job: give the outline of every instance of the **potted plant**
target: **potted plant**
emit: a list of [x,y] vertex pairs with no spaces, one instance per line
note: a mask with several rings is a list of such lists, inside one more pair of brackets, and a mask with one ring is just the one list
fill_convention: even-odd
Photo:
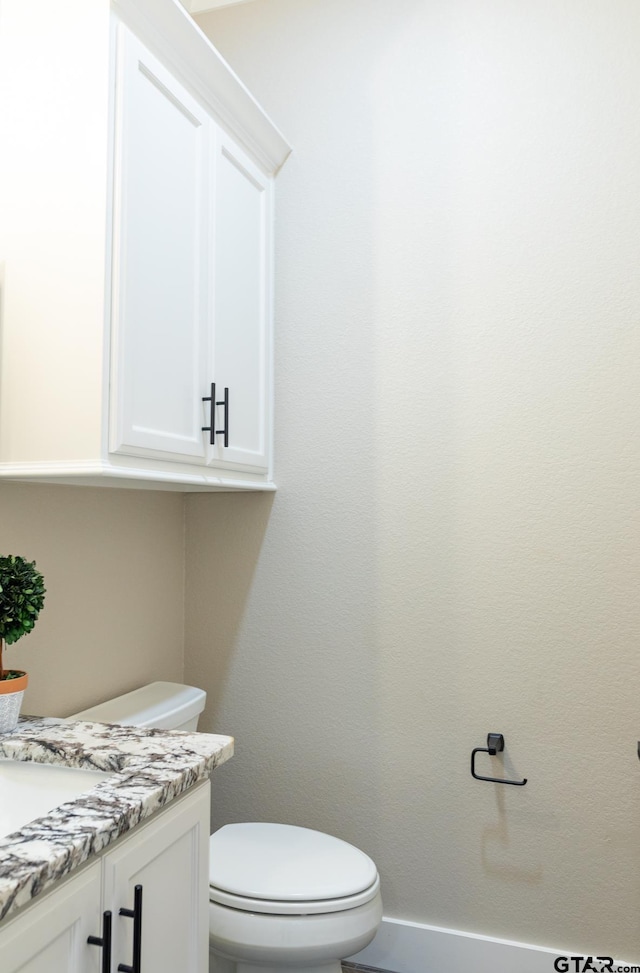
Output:
[[0,556],[0,732],[7,732],[14,729],[17,724],[22,700],[28,681],[28,675],[21,670],[7,669],[3,667],[2,651],[5,644],[12,644],[32,630],[43,605],[45,592],[44,581],[34,562],[29,562],[19,555]]

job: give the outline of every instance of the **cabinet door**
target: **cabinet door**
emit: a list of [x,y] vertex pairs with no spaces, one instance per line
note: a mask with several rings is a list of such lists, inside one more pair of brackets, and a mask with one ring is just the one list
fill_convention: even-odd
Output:
[[[217,401],[221,403],[228,388],[228,446],[221,435],[216,436],[207,460],[210,465],[265,473],[269,467],[269,456],[271,347],[270,342],[271,290],[270,252],[271,236],[271,182],[225,134],[219,131],[216,140],[214,224],[213,323],[213,367]],[[216,430],[222,430],[225,425],[224,406],[218,405],[216,412]]]
[[24,914],[0,926],[0,969],[5,973],[99,973],[101,966],[101,948],[87,943],[88,936],[101,936],[100,896],[101,888],[99,862],[84,870],[82,874],[70,879],[60,888],[46,895],[40,902],[36,901]]
[[191,794],[179,800],[160,815],[159,819],[144,825],[104,857],[104,907],[113,911],[113,969],[122,963],[132,965],[135,918],[119,915],[121,907],[134,912],[136,886],[141,886],[141,973],[206,973],[208,961],[208,890],[209,786],[208,782]]
[[123,25],[119,25],[116,97],[112,314],[110,451],[192,463],[204,462],[205,450],[201,402],[208,377],[206,252],[208,244],[211,121],[199,104]]

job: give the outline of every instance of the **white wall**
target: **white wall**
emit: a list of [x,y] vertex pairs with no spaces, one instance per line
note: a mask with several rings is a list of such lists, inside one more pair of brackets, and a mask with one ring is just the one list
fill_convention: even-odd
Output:
[[32,633],[5,649],[4,666],[28,670],[29,680],[22,712],[46,716],[64,716],[155,679],[180,680],[183,674],[184,621],[184,523],[182,495],[149,491],[0,483],[0,553],[18,554],[36,562],[47,587],[44,606]]
[[[632,0],[393,0],[258,0],[202,16],[200,23],[292,142],[295,151],[277,182],[277,495],[270,497],[196,496],[187,499],[187,677],[210,689],[206,726],[237,734],[237,755],[215,778],[215,822],[258,817],[311,825],[352,840],[377,859],[388,915],[553,947],[640,959],[640,762],[640,600],[638,596],[640,459],[638,364],[640,357],[640,6]],[[491,730],[505,733],[505,773],[530,778],[525,788],[499,787],[471,780],[467,761]],[[482,769],[501,773],[500,761],[484,758]]]

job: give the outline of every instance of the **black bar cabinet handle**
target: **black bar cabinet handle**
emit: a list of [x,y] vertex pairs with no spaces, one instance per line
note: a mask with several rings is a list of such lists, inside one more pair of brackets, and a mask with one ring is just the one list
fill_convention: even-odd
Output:
[[215,408],[216,404],[215,400],[216,388],[215,383],[211,383],[209,396],[202,397],[202,402],[211,402],[210,411],[210,425],[207,427],[201,427],[202,431],[207,431],[210,433],[209,440],[209,445],[215,445]]
[[120,908],[119,915],[132,918],[134,922],[133,933],[133,954],[132,965],[120,963],[116,969],[121,973],[141,973],[142,968],[141,963],[142,941],[142,899],[143,889],[142,885],[136,885],[134,889],[134,909]]
[[225,387],[224,394],[224,398],[220,404],[224,404],[224,428],[221,430],[217,430],[217,434],[224,434],[224,446],[228,448],[229,442],[229,391],[228,387]]
[[[209,444],[213,446],[216,442],[216,435],[224,435],[224,446],[228,448],[229,442],[229,389],[225,386],[224,393],[224,398],[220,400],[216,400],[216,383],[211,383],[210,390],[210,395],[202,397],[202,402],[211,402],[210,411],[210,425],[206,427],[201,427],[202,431],[209,431]],[[216,406],[224,406],[224,427],[221,429],[215,429],[216,413]]]
[[102,936],[98,937],[92,935],[88,937],[87,944],[98,946],[102,948],[102,954],[101,973],[111,973],[111,956],[112,934],[112,915],[111,911],[105,911],[103,915],[102,932]]
[[475,772],[475,758],[476,754],[481,752],[488,753],[493,756],[504,750],[504,738],[502,734],[498,733],[489,733],[487,739],[487,747],[473,749],[471,755],[471,774],[475,779],[489,782],[519,786],[523,786],[527,783],[527,779],[519,780],[511,780],[500,778],[489,777],[480,775]]

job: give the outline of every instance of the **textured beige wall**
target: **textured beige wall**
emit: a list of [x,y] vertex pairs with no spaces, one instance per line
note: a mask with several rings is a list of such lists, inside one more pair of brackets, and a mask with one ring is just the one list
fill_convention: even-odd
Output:
[[30,679],[22,712],[63,716],[154,679],[181,680],[183,672],[183,634],[184,522],[182,494],[100,488],[96,489],[4,483],[0,485],[1,552],[19,554],[36,561],[47,588],[44,608],[32,633],[6,649],[5,665],[28,670]]
[[[529,4],[490,0],[260,0],[200,17],[200,23],[292,142],[295,151],[279,178],[277,206],[277,496],[187,498],[187,676],[212,694],[205,726],[237,735],[237,755],[215,779],[215,822],[255,817],[295,822],[331,831],[360,845],[379,862],[387,915],[560,948],[640,959],[640,595],[640,390],[640,6],[633,0],[546,0]],[[498,787],[471,780],[468,757],[491,730],[506,734],[506,772],[530,778],[526,788]],[[481,769],[500,773],[501,763],[485,757]]]

